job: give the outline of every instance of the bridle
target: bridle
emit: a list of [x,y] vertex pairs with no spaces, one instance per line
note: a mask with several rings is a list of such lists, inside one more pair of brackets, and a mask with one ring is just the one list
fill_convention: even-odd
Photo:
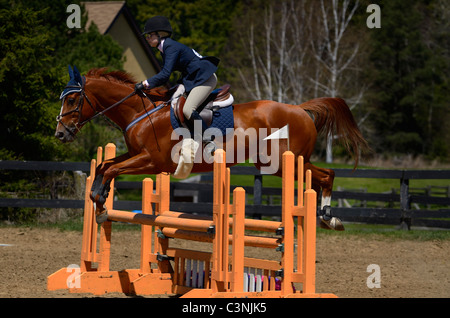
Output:
[[[85,86],[86,80],[84,75],[82,78],[82,83],[79,85],[67,85],[64,89],[76,89],[80,92],[80,97],[76,108],[67,112],[63,113],[62,112],[65,100],[65,96],[62,100],[61,113],[56,117],[56,121],[59,123],[74,137],[75,133],[61,121],[63,117],[70,115],[77,112],[78,114],[78,121],[75,128],[80,129],[84,125],[99,116],[105,116],[106,112],[119,105],[136,94],[136,91],[134,91],[119,101],[99,112],[95,108],[85,92]],[[81,122],[80,123],[83,108],[84,104],[84,100],[86,100],[91,108],[95,113],[92,117],[88,118]]]
[[[70,89],[75,89],[74,93],[79,91],[80,95],[79,101],[75,109],[62,113],[63,105],[64,107],[65,98],[64,96],[62,100],[61,113],[56,117],[56,121],[62,125],[73,137],[76,133],[62,122],[62,118],[68,115],[78,112],[78,121],[76,125],[76,129],[80,129],[84,125],[99,116],[103,116],[110,124],[110,120],[105,116],[105,113],[122,103],[136,94],[146,97],[154,107],[154,109],[150,111],[147,110],[143,101],[143,106],[145,110],[145,116],[142,116],[131,122],[123,132],[125,132],[134,125],[145,117],[147,117],[150,121],[154,130],[155,130],[150,115],[166,106],[171,103],[173,96],[169,101],[163,102],[158,108],[156,105],[147,94],[141,90],[139,94],[135,90],[131,93],[119,101],[101,111],[97,111],[88,97],[85,92],[85,87],[86,79],[84,75],[82,78],[81,84],[77,85],[67,85],[64,90],[69,88]],[[83,108],[85,99],[95,114],[91,117],[86,119],[80,123]],[[156,132],[154,133],[155,137],[158,149],[159,149],[159,145],[156,136]]]

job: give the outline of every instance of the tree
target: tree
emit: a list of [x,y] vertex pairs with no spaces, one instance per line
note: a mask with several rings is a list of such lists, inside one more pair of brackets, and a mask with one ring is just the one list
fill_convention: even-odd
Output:
[[[306,9],[306,1],[283,1],[277,4],[270,0],[251,2],[244,14],[237,20],[246,22],[240,25],[236,22],[239,27],[235,38],[239,40],[237,44],[231,44],[238,48],[232,52],[240,50],[245,54],[237,59],[239,62],[236,66],[239,74],[239,79],[242,83],[250,98],[276,100],[280,102],[299,103],[303,100],[305,93],[306,70],[308,55],[304,44],[309,42],[307,28],[311,15]],[[230,59],[236,60],[234,53]]]
[[[364,56],[359,54],[359,42],[363,39],[351,24],[352,19],[358,7],[358,1],[297,1],[289,0],[277,1],[268,0],[254,2],[250,1],[243,15],[237,20],[244,21],[239,30],[240,48],[247,55],[240,60],[238,70],[241,81],[250,98],[275,100],[286,103],[299,104],[308,99],[325,96],[332,97],[342,97],[349,102],[352,108],[361,103],[366,89],[366,85],[359,85],[356,79],[361,76]],[[328,161],[332,161],[330,146],[327,153]]]
[[[348,90],[343,89],[345,82],[346,84],[345,76],[349,76],[345,72],[351,67],[359,51],[359,43],[346,41],[345,37],[348,33],[350,22],[354,15],[359,5],[359,1],[354,2],[349,0],[339,1],[336,0],[328,1],[326,6],[323,0],[320,1],[320,12],[319,19],[323,29],[311,37],[311,45],[314,57],[318,63],[317,67],[318,69],[315,74],[316,78],[310,78],[316,87],[315,92],[321,92],[322,96],[337,97],[344,97],[344,93],[349,94]],[[344,99],[352,102],[351,108],[360,102],[366,89],[363,84],[355,96],[349,96]],[[327,136],[326,158],[326,162],[330,164],[333,160],[332,146],[334,135]]]
[[43,16],[48,10],[34,11],[20,4],[12,4],[10,9],[0,9],[0,17],[2,24],[0,31],[0,83],[1,87],[0,106],[2,116],[0,120],[0,143],[2,147],[0,154],[4,158],[50,159],[50,154],[56,151],[57,147],[49,133],[53,127],[54,119],[49,101],[56,97],[54,93],[58,87],[57,75],[55,69],[51,67],[53,49],[50,45],[49,34],[43,24]]
[[[58,63],[58,70],[61,70],[60,76],[62,85],[57,89],[60,92],[69,79],[67,71],[67,65],[76,65],[81,72],[86,72],[92,68],[106,67],[112,70],[123,70],[123,60],[122,54],[123,50],[109,35],[103,35],[98,32],[98,27],[92,23],[87,31],[79,33],[59,49],[55,57],[55,62]],[[77,137],[73,143],[64,145],[64,153],[61,158],[70,155],[71,160],[82,161],[89,161],[93,158],[97,151],[97,147],[113,141],[120,149],[123,142],[123,135],[111,124],[103,118],[99,118],[88,124],[77,134]],[[59,108],[61,104],[57,101]]]
[[[374,105],[373,118],[378,135],[387,136],[376,141],[378,150],[397,152],[401,153],[438,155],[445,158],[449,155],[448,142],[448,130],[445,137],[445,121],[448,117],[449,106],[448,101],[448,81],[449,64],[448,45],[448,29],[441,29],[441,24],[445,25],[445,16],[448,12],[449,6],[440,1],[411,1],[407,3],[397,0],[383,2],[382,7],[383,23],[382,28],[372,33],[371,59],[374,63],[371,74],[374,83],[373,98]],[[443,5],[437,9],[438,4]]]
[[[70,157],[74,152],[78,155],[71,160],[84,160],[92,158],[92,152],[86,155],[86,143],[82,140],[69,146],[60,144],[54,137],[55,119],[61,107],[58,96],[68,81],[67,64],[75,64],[84,71],[94,67],[108,66],[117,69],[122,69],[122,48],[111,37],[100,35],[94,24],[85,32],[86,15],[83,16],[81,29],[69,29],[66,24],[67,15],[66,11],[67,3],[61,0],[57,2],[48,0],[38,2],[0,1],[0,16],[2,23],[0,30],[0,108],[2,116],[0,120],[0,159],[59,160]],[[94,139],[88,134],[82,134],[79,139]],[[95,137],[104,135],[96,130]],[[106,131],[110,130],[109,126],[102,125]]]
[[193,0],[189,1],[179,0],[149,0],[145,1],[128,1],[127,4],[134,14],[142,30],[143,30],[146,20],[155,15],[162,15],[167,17],[170,21],[174,31],[173,38],[178,41],[196,50],[203,55],[212,55],[220,58],[221,52],[223,50],[229,36],[233,15],[240,9],[240,1],[236,0],[214,1],[216,0]]

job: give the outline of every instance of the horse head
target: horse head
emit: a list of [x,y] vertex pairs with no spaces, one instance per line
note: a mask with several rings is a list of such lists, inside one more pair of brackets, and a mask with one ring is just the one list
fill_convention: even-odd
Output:
[[[74,65],[73,70],[69,64],[68,70],[70,79],[60,96],[62,104],[60,112],[56,119],[58,123],[56,128],[55,137],[64,143],[73,141],[77,133],[88,120],[88,119],[94,115],[95,111],[89,99],[85,93],[84,86],[87,78],[83,77]],[[90,107],[83,107],[86,100]]]

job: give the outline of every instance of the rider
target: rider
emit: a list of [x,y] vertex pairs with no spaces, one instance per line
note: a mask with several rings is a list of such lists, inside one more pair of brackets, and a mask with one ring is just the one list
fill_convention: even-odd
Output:
[[[194,50],[172,39],[171,36],[173,32],[170,22],[166,17],[160,16],[155,16],[147,20],[143,34],[151,47],[157,47],[162,55],[164,65],[161,71],[152,77],[142,82],[136,84],[135,90],[149,89],[163,85],[168,81],[172,72],[176,70],[182,72],[182,82],[188,95],[183,109],[183,113],[186,119],[186,123],[192,134],[194,131],[194,120],[202,120],[202,133],[206,130],[207,126],[198,113],[197,109],[206,99],[215,88],[217,83],[216,71],[219,60],[214,57],[203,57]],[[204,140],[205,142],[210,140]]]

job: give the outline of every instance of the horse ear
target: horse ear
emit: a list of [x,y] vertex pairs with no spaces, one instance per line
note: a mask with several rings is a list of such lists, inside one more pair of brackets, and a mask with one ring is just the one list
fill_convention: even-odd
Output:
[[75,81],[79,83],[80,85],[82,82],[82,80],[81,75],[76,66],[74,64],[73,71]]
[[73,79],[74,77],[74,75],[71,65],[68,65],[68,70],[70,79]]

